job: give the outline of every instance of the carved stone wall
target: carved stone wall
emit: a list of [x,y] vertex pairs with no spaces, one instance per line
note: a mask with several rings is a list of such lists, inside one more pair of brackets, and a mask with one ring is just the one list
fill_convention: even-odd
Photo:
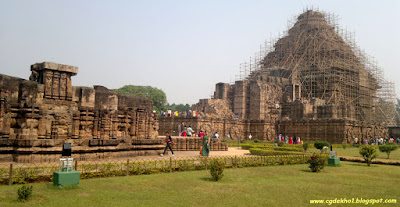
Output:
[[[29,81],[0,74],[0,160],[25,162],[51,160],[57,160],[61,154],[61,147],[64,142],[72,142],[73,152],[80,152],[73,156],[78,159],[96,159],[108,156],[115,157],[127,155],[134,155],[157,154],[157,150],[163,149],[163,143],[158,141],[148,142],[147,139],[156,139],[158,135],[158,119],[152,108],[152,102],[149,98],[129,96],[117,94],[102,86],[86,87],[72,87],[70,78],[78,73],[78,67],[46,62],[31,65],[32,74]],[[133,150],[138,152],[128,152]]]

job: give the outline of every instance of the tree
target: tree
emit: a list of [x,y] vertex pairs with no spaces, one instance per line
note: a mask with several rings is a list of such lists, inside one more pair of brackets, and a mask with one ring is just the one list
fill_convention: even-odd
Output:
[[149,98],[153,101],[153,109],[158,112],[162,111],[160,110],[165,110],[165,106],[167,102],[166,94],[160,89],[154,87],[148,86],[146,86],[126,85],[118,89],[114,89],[113,91],[117,93],[122,94],[136,96],[141,96]]
[[377,157],[376,148],[374,145],[361,145],[359,149],[360,156],[361,155],[362,155],[364,159],[367,164],[367,166],[371,166],[369,165],[373,162],[371,161]]
[[188,111],[192,109],[193,105],[185,104],[186,105],[182,104],[177,104],[173,103],[172,105],[168,104],[164,107],[166,107],[166,109],[174,111],[183,112]]
[[390,159],[389,158],[390,153],[398,148],[398,146],[392,143],[388,143],[390,144],[383,145],[379,145],[379,150],[382,152],[386,153],[388,157],[386,158]]
[[324,146],[329,147],[330,145],[330,143],[325,141],[317,141],[314,143],[314,147],[317,149],[321,150],[321,153]]

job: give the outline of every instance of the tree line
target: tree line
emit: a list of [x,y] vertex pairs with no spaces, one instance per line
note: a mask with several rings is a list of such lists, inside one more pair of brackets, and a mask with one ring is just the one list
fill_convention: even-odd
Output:
[[194,105],[184,104],[174,104],[176,103],[169,104],[167,101],[167,97],[164,91],[155,87],[147,86],[126,85],[122,87],[117,89],[113,89],[113,91],[120,94],[136,96],[141,96],[146,97],[152,100],[153,102],[153,110],[154,110],[158,113],[169,110],[175,111],[182,112],[190,110],[193,106]]

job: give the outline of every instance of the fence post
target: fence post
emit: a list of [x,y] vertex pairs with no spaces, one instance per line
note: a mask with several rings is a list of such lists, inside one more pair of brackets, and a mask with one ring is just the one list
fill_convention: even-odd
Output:
[[79,161],[75,160],[75,165],[74,170],[77,171],[78,162]]
[[129,174],[129,159],[127,159],[127,163],[126,172],[126,176],[130,175]]
[[9,185],[13,184],[12,183],[12,179],[13,169],[13,165],[11,162],[10,166],[9,175]]
[[172,157],[170,157],[170,173],[172,173]]
[[207,164],[207,157],[205,157],[205,170],[207,170],[208,169]]
[[237,155],[235,155],[235,168],[237,168],[238,167],[237,162]]
[[303,164],[305,164],[305,153],[303,156]]
[[263,159],[261,155],[260,158],[260,165],[263,166],[263,164],[262,159]]

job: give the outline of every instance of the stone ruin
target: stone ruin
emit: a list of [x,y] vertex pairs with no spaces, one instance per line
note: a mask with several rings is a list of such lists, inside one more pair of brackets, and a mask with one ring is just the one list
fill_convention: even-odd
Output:
[[72,86],[71,77],[77,75],[78,67],[47,62],[31,65],[32,74],[28,80],[8,76],[0,74],[0,161],[34,162],[39,161],[51,162],[56,161],[61,156],[62,144],[66,142],[72,143],[74,158],[80,160],[89,160],[93,159],[154,154],[163,147],[163,142],[157,139],[158,133],[158,118],[152,108],[152,101],[147,98],[117,94],[102,86],[84,87]]
[[225,136],[229,133],[234,139],[238,137],[247,138],[250,132],[255,139],[273,140],[278,134],[300,137],[304,140],[325,140],[333,143],[352,142],[354,137],[365,138],[388,137],[388,127],[395,125],[395,113],[394,95],[389,93],[391,85],[380,74],[379,68],[369,62],[365,55],[353,44],[354,40],[348,40],[337,32],[340,31],[330,15],[321,12],[309,10],[298,16],[297,20],[282,38],[276,41],[269,51],[260,59],[251,64],[255,67],[250,69],[244,79],[237,80],[234,84],[222,83],[217,83],[213,99],[203,99],[192,109],[200,112],[202,116],[182,118],[173,117],[160,118],[160,130],[175,129],[181,120],[194,125],[197,130],[211,129]]

